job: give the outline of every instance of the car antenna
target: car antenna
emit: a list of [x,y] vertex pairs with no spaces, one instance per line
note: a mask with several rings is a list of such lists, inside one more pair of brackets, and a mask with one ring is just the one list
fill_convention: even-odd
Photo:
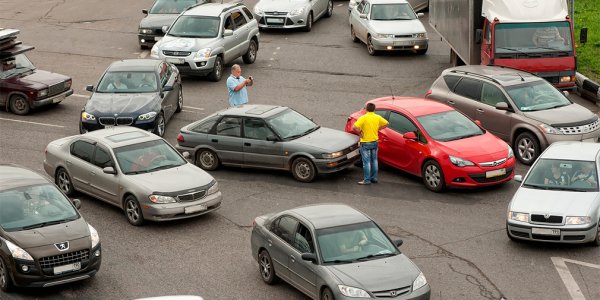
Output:
[[517,73],[517,74],[521,79],[521,81],[525,81],[523,77],[522,78],[521,74]]
[[393,95],[393,90],[391,86],[391,84],[389,87],[390,89],[392,100],[395,100],[394,93]]

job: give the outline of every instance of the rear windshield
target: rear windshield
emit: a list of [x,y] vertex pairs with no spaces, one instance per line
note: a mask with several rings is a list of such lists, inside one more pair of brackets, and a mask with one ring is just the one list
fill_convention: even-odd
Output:
[[151,9],[149,13],[154,14],[178,14],[184,11],[188,7],[193,5],[197,3],[197,0],[157,0]]

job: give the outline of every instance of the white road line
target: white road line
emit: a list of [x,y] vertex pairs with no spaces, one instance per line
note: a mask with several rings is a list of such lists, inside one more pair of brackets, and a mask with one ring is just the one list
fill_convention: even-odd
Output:
[[51,124],[34,122],[28,121],[16,120],[14,119],[0,118],[0,120],[17,122],[22,123],[32,124],[37,125],[47,126],[60,128],[64,128],[64,126],[57,125]]
[[70,95],[74,97],[84,98],[88,98],[89,96],[90,95],[75,94]]
[[275,48],[277,49],[275,50],[280,50],[281,47],[279,46]]
[[200,110],[202,111],[205,109],[203,108],[194,107],[188,106],[184,106],[184,108],[196,110]]
[[339,4],[336,6],[340,7],[344,5],[343,4]]
[[149,54],[149,50],[145,50],[141,52],[139,56],[141,58],[146,58]]
[[183,109],[182,112],[194,113],[199,114],[204,114],[203,112],[188,110]]
[[568,268],[566,262],[574,264],[578,264],[584,266],[592,268],[600,269],[600,265],[593,264],[559,257],[550,257],[565,286],[570,295],[573,300],[586,300],[578,285]]

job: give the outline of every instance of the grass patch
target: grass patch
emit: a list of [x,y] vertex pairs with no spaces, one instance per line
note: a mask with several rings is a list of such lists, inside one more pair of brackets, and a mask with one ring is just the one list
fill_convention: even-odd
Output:
[[596,82],[600,82],[600,0],[575,0],[575,6],[574,20],[575,24],[575,35],[576,41],[579,41],[580,28],[584,27],[588,27],[588,41],[584,46],[578,43],[577,54],[577,63],[578,71]]

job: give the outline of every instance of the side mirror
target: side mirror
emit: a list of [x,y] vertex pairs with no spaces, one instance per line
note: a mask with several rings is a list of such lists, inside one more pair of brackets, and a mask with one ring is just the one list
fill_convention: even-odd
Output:
[[509,111],[509,107],[507,103],[505,102],[498,102],[497,104],[496,102],[495,108],[498,110]]
[[403,245],[403,240],[399,239],[400,240],[394,240],[393,242],[396,247],[401,247],[399,246]]
[[191,158],[190,157],[190,153],[186,151],[182,153],[183,157],[187,159]]
[[108,174],[116,175],[114,174],[116,174],[116,170],[112,167],[106,167],[104,168],[103,169],[103,173]]
[[167,25],[163,26],[162,27],[162,31],[163,33],[167,33],[167,32],[169,28],[169,26],[165,26]]
[[415,132],[408,132],[403,135],[403,136],[404,139],[409,140],[416,140],[417,138],[417,136]]
[[368,18],[367,17],[367,15],[363,13],[361,13],[360,15],[359,13],[359,18],[364,19]]
[[474,123],[478,125],[480,127],[482,127],[481,121],[479,120],[474,120]]
[[163,92],[170,91],[174,90],[173,89],[173,86],[172,86],[167,85],[163,87]]
[[315,254],[311,253],[303,253],[301,256],[302,260],[306,261],[310,261],[314,263],[318,262],[317,261],[317,258]]
[[416,14],[417,16],[417,18],[421,18],[424,17],[425,14],[421,12]]
[[582,27],[580,31],[580,43],[583,44],[587,43],[588,35],[588,28],[586,27]]
[[520,182],[518,183],[522,182],[522,179],[523,181],[522,175],[515,175],[513,179],[517,182]]
[[227,30],[224,30],[223,35],[224,37],[228,36],[232,36],[233,34],[233,30],[229,29],[225,29]]
[[94,86],[92,85],[87,85],[86,87],[86,91],[93,92]]
[[269,141],[275,142],[279,140],[276,136],[270,135],[271,136],[267,136],[266,140]]
[[148,14],[148,10],[146,9],[142,9],[142,13],[147,15]]
[[475,38],[476,44],[481,44],[482,42],[482,37],[483,33],[482,29],[476,29]]
[[563,91],[563,94],[567,97],[571,94],[567,91]]
[[79,210],[81,207],[81,201],[78,199],[73,199],[72,202],[76,208],[77,209]]

